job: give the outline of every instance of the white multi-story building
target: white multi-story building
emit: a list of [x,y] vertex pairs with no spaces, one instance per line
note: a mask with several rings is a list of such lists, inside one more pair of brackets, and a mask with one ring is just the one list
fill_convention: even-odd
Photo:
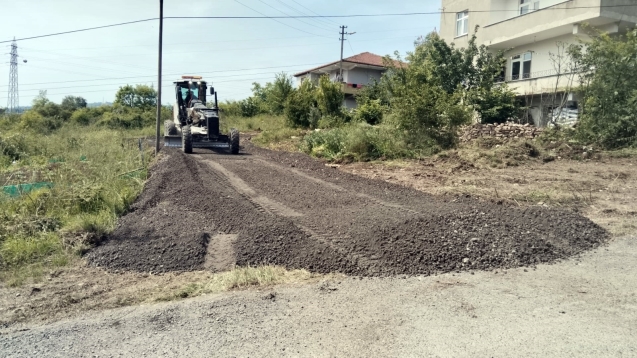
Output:
[[565,52],[566,46],[589,38],[590,31],[584,24],[612,34],[621,33],[633,28],[637,23],[637,0],[442,0],[443,13],[441,19],[440,36],[449,43],[453,42],[458,47],[465,47],[473,34],[476,26],[480,27],[477,33],[477,45],[487,45],[491,50],[506,50],[507,65],[502,74],[502,79],[523,99],[530,108],[529,114],[535,124],[539,126],[545,125],[552,109],[565,104],[571,108],[576,108],[578,97],[572,92],[578,85],[578,79],[570,70],[570,62]]

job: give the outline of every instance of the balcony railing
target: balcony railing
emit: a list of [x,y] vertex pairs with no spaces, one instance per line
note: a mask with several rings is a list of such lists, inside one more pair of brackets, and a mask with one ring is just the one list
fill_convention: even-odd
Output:
[[571,75],[573,72],[562,72],[560,73],[556,70],[553,69],[551,70],[540,71],[528,73],[524,73],[520,75],[508,75],[504,77],[500,76],[501,77],[496,78],[496,83],[517,81],[521,81],[525,80],[541,78],[546,77],[557,76],[558,74],[563,75]]

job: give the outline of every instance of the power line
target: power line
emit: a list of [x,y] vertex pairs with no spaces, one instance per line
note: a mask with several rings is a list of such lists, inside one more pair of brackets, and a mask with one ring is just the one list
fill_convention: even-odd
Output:
[[[267,16],[265,17],[271,19],[274,21],[283,25],[302,32],[316,36],[321,37],[328,37],[326,36],[319,35],[300,29],[295,27],[287,24],[281,21],[277,20],[278,17],[270,17],[242,3],[237,0],[234,1],[245,7],[249,9],[262,15]],[[284,17],[282,18],[291,18],[288,16]],[[204,18],[206,17],[201,17]]]
[[[306,9],[312,13],[316,15],[321,16],[321,15],[315,12],[311,9],[301,4],[295,0],[292,0],[293,2],[301,7]],[[325,20],[334,23],[332,24],[339,25],[338,23],[329,19],[327,19]]]
[[[262,0],[258,0],[258,1],[275,10],[287,16],[294,16],[289,14],[281,10],[280,10],[269,4],[268,4]],[[323,28],[300,19],[294,19],[296,20],[303,23],[307,25],[309,25],[322,30],[325,31],[331,31],[331,30]]]
[[[319,18],[349,18],[372,17],[385,17],[408,16],[436,15],[447,14],[457,14],[457,12],[447,11],[435,11],[433,12],[420,12],[398,13],[370,14],[329,15],[286,16],[267,16],[263,17],[253,16],[179,16],[165,17],[165,19],[290,19]],[[550,7],[533,11],[560,10],[589,9],[608,8],[631,7],[637,6],[637,4],[633,4],[629,5],[604,5],[594,6],[564,7],[560,8]],[[470,13],[480,13],[519,12],[519,9],[504,9],[502,10],[470,10],[464,11]]]
[[[201,45],[223,43],[250,42],[257,41],[261,42],[267,40],[278,40],[293,39],[312,38],[315,36],[290,36],[286,37],[255,38],[239,40],[224,40],[218,41],[196,42],[181,42],[164,44],[164,46],[183,45]],[[81,48],[72,48],[56,49],[56,51],[68,51],[91,50],[98,50],[116,48],[130,48],[151,47],[153,48],[157,45],[151,45],[137,44],[139,45],[115,46],[85,47]],[[378,33],[383,32],[383,33],[404,31],[417,30],[422,30],[426,28],[422,27],[418,27],[416,28],[399,28],[368,31],[360,31],[359,34]],[[21,48],[36,51],[44,52],[45,51],[28,48],[22,46]],[[57,52],[48,51],[46,53],[57,54]],[[78,58],[96,58],[94,57],[82,57],[74,56]]]
[[[56,56],[71,57],[74,59],[89,59],[94,62],[102,62],[106,64],[112,64],[121,66],[138,67],[142,67],[147,68],[147,66],[134,66],[127,63],[103,60],[105,58],[112,57],[116,57],[120,58],[125,57],[133,57],[146,54],[148,53],[122,54],[118,54],[103,56],[104,55],[86,56],[74,56],[61,53],[30,48],[20,47],[29,51],[39,52],[49,54]],[[274,46],[268,45],[269,46],[252,47],[226,48],[226,50],[237,51],[260,49],[280,48],[289,47],[300,47],[321,45],[326,44],[330,44],[331,42],[312,43],[311,44],[307,43],[291,45]],[[205,51],[179,51],[164,53],[165,54],[181,54],[204,53],[211,50],[207,50]],[[385,38],[377,38],[362,40],[358,41],[376,41],[388,39],[395,39],[411,37],[415,37],[416,35],[411,36],[404,36]],[[385,32],[392,32],[392,30],[383,30],[381,31],[375,31],[359,32],[359,34]],[[87,49],[85,48],[76,48],[74,49],[64,49],[67,50],[73,50],[77,51]],[[310,36],[302,36],[300,37],[287,37],[290,38],[310,38]],[[412,30],[414,29],[401,29],[395,31],[403,31]],[[112,47],[103,47],[103,49],[114,48],[119,48],[116,46]],[[121,46],[122,48],[127,47],[141,47],[139,46]],[[233,41],[220,41],[223,42],[235,42]],[[101,49],[99,48],[91,48],[94,49]]]
[[[54,84],[80,82],[88,82],[112,80],[125,79],[139,79],[145,77],[154,77],[152,76],[139,75],[135,76],[116,78],[107,78],[86,80],[68,81],[62,81],[38,83],[23,84],[23,86],[29,86],[47,84]],[[79,73],[75,70],[66,70],[55,68],[45,67],[31,64],[32,67],[68,73],[88,75],[88,73]],[[365,42],[372,41],[376,42],[386,40],[391,40],[403,38],[413,38],[417,36],[403,36],[401,37],[379,38],[364,40],[358,40],[358,42]],[[101,70],[119,71],[120,70],[99,67],[99,68],[78,64],[72,63],[73,66],[79,66]],[[317,65],[322,63],[312,63],[314,64],[298,65],[285,66],[267,67],[270,68],[282,68]],[[56,59],[34,57],[34,58],[52,62],[66,64],[67,62],[60,61]],[[326,42],[325,43],[282,46],[279,47],[313,46],[324,44],[326,45],[330,43]],[[113,62],[113,64],[124,66],[131,66],[126,64]],[[241,76],[245,75],[231,75],[229,76],[215,77],[217,78]],[[79,87],[93,87],[99,85],[86,85],[84,86],[76,86]],[[89,59],[94,59],[91,57],[74,57],[80,59],[84,58]],[[247,50],[254,49],[256,48],[242,48],[241,50]],[[351,44],[348,39],[348,43],[353,52],[354,52]],[[228,72],[228,70],[216,71],[214,72]],[[35,50],[33,51],[50,53],[50,52]],[[254,69],[243,69],[246,70],[256,70]],[[0,91],[1,94],[7,91]],[[129,57],[133,57],[136,55],[130,55]],[[211,72],[202,72],[206,74]],[[29,89],[33,91],[37,89]],[[72,88],[70,87],[62,87],[65,88]],[[92,60],[92,61],[99,62],[99,61]],[[246,76],[252,74],[245,74]]]
[[[111,64],[121,66],[147,68],[147,66],[136,66],[120,62],[107,61],[103,58],[110,57],[117,57],[121,58],[126,57],[134,57],[145,54],[133,54],[125,55],[119,54],[111,56],[72,56],[64,54],[59,54],[48,51],[29,49],[31,51],[40,52],[50,54],[57,56],[71,57],[75,59],[86,59],[95,62],[102,62],[105,64]],[[324,45],[332,44],[330,42],[323,42],[319,43],[306,43],[289,45],[275,46],[269,46],[233,48],[227,48],[226,51],[242,51],[258,49],[284,48],[291,47],[302,47]],[[359,42],[381,41],[381,40],[418,37],[415,35],[411,36],[404,36],[384,38],[376,38],[363,40],[359,40]],[[211,50],[204,50],[202,51],[179,51],[164,53],[165,55],[176,54],[182,55],[185,54],[206,53]],[[54,59],[34,57],[43,60],[48,60],[57,62],[61,59]]]
[[[379,14],[361,14],[339,15],[319,15],[297,16],[267,16],[243,4],[242,5],[264,16],[180,16],[164,17],[164,19],[237,19],[269,19],[273,20],[282,19],[299,19],[312,18],[319,19],[342,18],[379,17],[412,16],[452,14],[456,14],[456,12],[443,11],[429,12],[393,13]],[[157,20],[159,18],[151,18],[113,24],[74,30],[35,36],[16,39],[16,41],[21,41],[46,37],[80,32],[106,28],[126,25]],[[635,7],[637,4],[629,5],[610,5],[590,6],[570,7],[566,8],[562,7],[557,8],[553,7],[539,9],[543,11],[550,10],[563,10],[586,9],[609,8]],[[507,12],[519,12],[515,9],[511,10],[468,10],[469,13],[484,13]],[[316,36],[321,36],[298,29],[294,29]],[[0,43],[8,43],[14,40],[5,40]],[[283,24],[287,26],[291,25]]]
[[[319,65],[325,63],[321,62],[322,63],[314,63],[294,65],[280,66],[274,66],[257,68],[235,69],[220,70],[205,72],[197,72],[200,74],[209,74],[223,72],[231,72],[248,71],[255,70],[276,69],[280,69],[292,67],[311,66]],[[60,81],[50,82],[37,83],[23,84],[24,85],[38,85],[47,84],[68,83],[87,82],[105,80],[117,80],[134,79],[151,77],[155,77],[155,75],[148,76],[144,75],[139,76],[134,76],[114,78],[89,79],[85,80]],[[180,76],[184,73],[173,73],[171,74],[163,74],[166,76]]]
[[[156,20],[159,18],[150,18],[148,19],[144,19],[132,21],[113,24],[94,27],[74,30],[48,34],[28,37],[17,39],[15,41],[21,41],[40,38],[60,35],[74,33],[87,31],[106,28],[126,25],[145,22]],[[11,42],[11,40],[6,41],[0,41],[0,43],[4,43]]]
[[[60,87],[46,88],[46,90],[66,89],[73,88],[81,88],[92,87],[125,85],[118,81],[117,83],[108,83],[87,85],[73,86]],[[267,74],[276,74],[275,72],[270,71],[266,72],[252,73],[244,74],[240,74],[221,76],[215,76],[215,78],[212,82],[216,83],[218,79],[239,77],[248,76],[262,75]],[[32,89],[27,89],[22,91],[38,91],[43,88],[34,88]],[[236,80],[251,80],[251,78],[240,78]],[[0,93],[6,93],[6,91],[0,91]]]
[[[284,6],[301,15],[307,15],[307,13],[302,12],[280,0],[275,0]],[[334,31],[330,28],[325,28],[325,24],[322,20],[316,19],[311,19],[320,24],[322,25],[320,26],[316,24],[310,24],[312,25],[327,31]]]
[[355,55],[356,54],[349,39],[347,39],[348,44],[351,50],[353,55]]
[[[79,91],[78,91],[70,93],[66,92],[67,93],[48,93],[47,91],[47,96],[52,95],[50,96],[69,95],[81,95],[85,93],[93,93],[108,92],[112,92],[112,90],[108,89],[104,89],[102,90]],[[271,75],[268,77],[254,78],[253,81],[272,79]],[[215,84],[220,83],[226,83],[235,82],[231,80],[227,80],[229,81],[216,81],[214,82]],[[169,88],[174,86],[172,84],[168,84],[161,87],[165,88]],[[34,98],[38,96],[39,95],[34,95],[30,96],[26,96],[26,98]],[[6,97],[1,98],[5,100]],[[127,84],[123,84],[121,85],[125,85]]]

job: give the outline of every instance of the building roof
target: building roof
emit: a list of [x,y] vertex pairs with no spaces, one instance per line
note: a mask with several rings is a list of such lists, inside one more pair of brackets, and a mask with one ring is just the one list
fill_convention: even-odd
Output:
[[[386,68],[383,61],[384,57],[369,52],[365,52],[347,58],[343,58],[343,62],[358,65],[370,66],[382,68]],[[293,76],[297,77],[328,67],[333,66],[340,63],[340,61],[335,61],[309,70],[307,70],[296,74]],[[401,65],[401,62],[394,60],[393,59],[394,65],[399,66]]]

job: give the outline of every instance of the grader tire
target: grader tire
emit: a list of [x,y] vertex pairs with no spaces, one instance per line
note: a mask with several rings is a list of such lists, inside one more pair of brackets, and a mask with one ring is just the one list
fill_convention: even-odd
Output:
[[178,131],[173,121],[169,120],[166,120],[164,124],[165,129],[164,134],[165,135],[177,135],[178,133]]
[[233,128],[230,131],[230,150],[231,154],[238,154],[240,149],[240,135],[238,130]]
[[182,127],[182,144],[183,152],[187,154],[191,154],[193,152],[192,141],[192,136],[191,129],[189,125]]

